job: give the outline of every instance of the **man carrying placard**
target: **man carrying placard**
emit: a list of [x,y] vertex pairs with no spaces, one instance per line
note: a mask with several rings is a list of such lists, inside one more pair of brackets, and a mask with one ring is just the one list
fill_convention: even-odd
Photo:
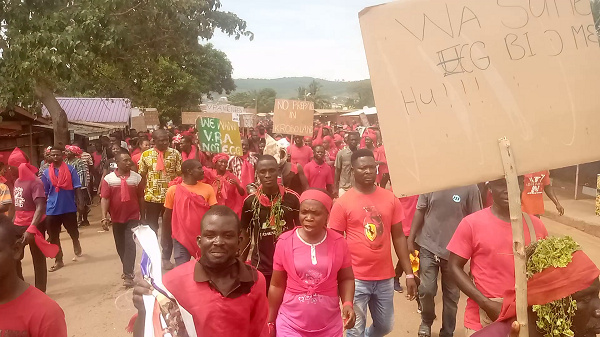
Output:
[[[507,186],[505,178],[489,182],[494,203],[491,207],[472,214],[464,218],[460,223],[447,247],[450,252],[449,263],[450,272],[461,291],[469,297],[466,308],[464,322],[468,336],[488,325],[497,319],[500,313],[502,298],[508,289],[514,288],[515,282],[513,247],[513,236],[510,221],[510,216]],[[543,223],[537,218],[524,213],[523,220],[525,239],[525,244],[532,242],[531,237],[541,239],[547,237],[548,233]],[[464,270],[464,266],[470,260],[472,279]]]

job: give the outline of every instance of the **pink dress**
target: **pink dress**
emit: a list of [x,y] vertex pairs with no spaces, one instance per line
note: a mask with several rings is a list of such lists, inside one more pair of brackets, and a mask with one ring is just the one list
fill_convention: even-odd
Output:
[[343,337],[343,326],[340,309],[340,301],[337,288],[337,274],[339,270],[352,266],[346,242],[342,236],[332,230],[328,230],[326,238],[319,244],[313,245],[315,254],[311,253],[312,248],[299,237],[296,229],[281,235],[276,247],[273,266],[274,270],[286,271],[288,277],[286,291],[278,313],[276,325],[278,337]]

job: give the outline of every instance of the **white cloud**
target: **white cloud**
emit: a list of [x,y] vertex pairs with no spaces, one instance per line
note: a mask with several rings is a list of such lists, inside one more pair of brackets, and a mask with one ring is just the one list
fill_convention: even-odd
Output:
[[227,54],[233,65],[235,78],[270,78],[300,76],[309,76],[333,80],[355,80],[369,78],[357,13],[364,8],[383,2],[385,0],[326,0],[327,4],[317,0],[308,0],[293,3],[288,0],[223,0],[223,10],[230,11],[247,21],[248,29],[255,33],[254,42],[244,38],[236,40],[218,32],[210,42]]

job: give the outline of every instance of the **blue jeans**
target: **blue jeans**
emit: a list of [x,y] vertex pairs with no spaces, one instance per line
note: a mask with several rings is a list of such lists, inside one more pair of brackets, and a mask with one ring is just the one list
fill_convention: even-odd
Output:
[[175,261],[175,265],[178,266],[185,263],[190,261],[191,257],[191,255],[187,249],[187,248],[177,241],[178,240],[173,239],[173,253]]
[[420,269],[419,274],[421,282],[418,289],[419,296],[422,306],[422,324],[431,327],[432,324],[436,317],[435,310],[435,299],[438,287],[438,275],[441,270],[443,299],[442,326],[439,337],[452,337],[454,333],[456,324],[457,307],[460,296],[460,291],[450,274],[449,266],[447,261],[438,257],[433,253],[422,247],[419,254],[420,262]]
[[[354,306],[356,314],[356,323],[353,329],[347,330],[346,337],[377,337],[384,336],[392,331],[394,322],[394,308],[393,303],[394,291],[393,278],[374,281],[355,280],[355,289]],[[367,305],[374,323],[369,327],[365,329],[366,321]]]

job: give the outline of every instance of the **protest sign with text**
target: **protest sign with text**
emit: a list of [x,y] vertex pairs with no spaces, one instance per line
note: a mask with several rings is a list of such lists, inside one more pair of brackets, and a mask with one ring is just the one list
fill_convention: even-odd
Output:
[[309,101],[285,100],[276,98],[275,103],[273,121],[273,132],[277,133],[304,136],[313,136],[313,127],[314,103]]
[[237,123],[233,121],[209,117],[197,117],[197,128],[201,145],[201,151],[216,153],[220,153],[222,152],[231,155],[241,156],[243,154],[241,146],[241,139],[239,131],[239,127]]
[[395,192],[399,195],[412,195],[466,185],[502,177],[504,172],[498,148],[498,138],[509,138],[519,174],[561,167],[600,159],[600,149],[589,144],[600,144],[600,134],[594,130],[600,123],[600,101],[593,98],[600,83],[600,51],[589,1],[556,1],[551,5],[545,1],[511,0],[484,0],[426,1],[411,0],[394,2],[364,9],[359,16],[380,124]]
[[207,114],[208,113],[244,113],[245,109],[242,107],[226,104],[211,104],[209,103],[205,105]]

